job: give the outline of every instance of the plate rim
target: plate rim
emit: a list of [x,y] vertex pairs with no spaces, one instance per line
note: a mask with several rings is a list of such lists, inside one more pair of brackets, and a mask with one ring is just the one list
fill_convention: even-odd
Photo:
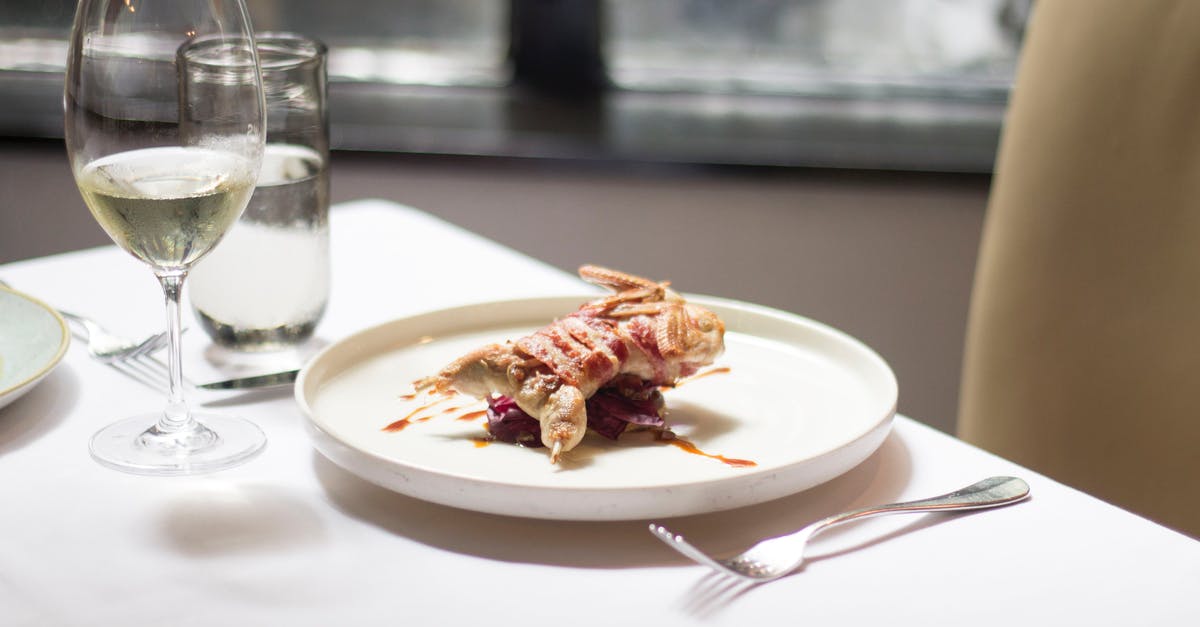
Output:
[[[563,520],[629,520],[697,514],[745,506],[804,491],[833,479],[859,465],[878,449],[889,434],[897,410],[898,384],[894,371],[878,352],[857,338],[828,324],[777,308],[727,298],[685,293],[689,302],[764,316],[791,325],[799,325],[829,336],[861,353],[871,362],[875,372],[886,376],[888,408],[852,437],[808,459],[759,468],[749,472],[689,482],[658,483],[633,487],[611,486],[538,486],[471,475],[458,471],[431,467],[423,463],[405,462],[358,446],[339,437],[318,420],[309,399],[309,380],[325,373],[315,372],[334,351],[343,350],[365,336],[385,332],[388,327],[411,324],[423,319],[452,318],[454,314],[488,308],[504,308],[505,316],[512,317],[516,308],[539,308],[556,311],[567,311],[597,297],[594,293],[583,293],[482,301],[457,305],[400,317],[374,324],[347,335],[323,348],[306,363],[297,376],[293,396],[303,415],[306,427],[315,448],[330,461],[361,478],[391,491],[454,507],[502,515]],[[656,514],[576,515],[553,511],[515,513],[509,509],[463,504],[456,499],[444,499],[415,494],[378,478],[374,469],[363,469],[364,461],[391,468],[393,476],[403,470],[431,481],[452,483],[467,482],[474,487],[535,491],[550,498],[567,496],[615,494],[632,490],[659,491],[692,488],[721,488],[796,471],[807,462],[827,462],[834,458],[848,455],[852,458],[841,462],[834,473],[810,484],[787,490],[773,496],[722,507],[711,506]],[[361,359],[369,359],[388,352],[390,347],[362,352]],[[503,317],[496,324],[508,323]]]
[[70,331],[65,319],[52,307],[43,301],[28,294],[0,285],[0,291],[34,305],[49,315],[57,323],[60,333],[57,349],[50,359],[35,371],[21,380],[6,388],[0,388],[0,407],[4,406],[18,398],[47,376],[61,363],[70,345]]

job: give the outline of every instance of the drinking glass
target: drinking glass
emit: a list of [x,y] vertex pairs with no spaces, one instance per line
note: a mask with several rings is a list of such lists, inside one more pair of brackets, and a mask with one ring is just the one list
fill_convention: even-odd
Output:
[[88,209],[114,242],[151,268],[164,293],[170,342],[168,397],[164,411],[126,418],[99,431],[91,441],[91,455],[105,466],[141,474],[192,474],[228,468],[254,457],[266,442],[259,427],[239,417],[191,412],[184,400],[181,361],[180,295],[190,266],[209,252],[244,210],[252,192],[262,159],[265,120],[262,83],[252,29],[243,0],[80,0],[73,24],[64,94],[66,147],[74,176]]
[[267,352],[295,349],[311,337],[326,308],[330,290],[329,197],[330,184],[328,116],[326,102],[326,47],[321,41],[291,33],[259,32],[256,37],[265,94],[267,129],[261,172],[246,210],[216,251],[194,267],[189,280],[190,300],[198,322],[217,345],[243,352]]

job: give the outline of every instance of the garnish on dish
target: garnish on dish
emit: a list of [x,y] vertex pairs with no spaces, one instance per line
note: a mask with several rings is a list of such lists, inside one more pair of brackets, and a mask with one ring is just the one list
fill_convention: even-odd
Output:
[[615,293],[583,304],[579,309],[518,340],[484,346],[456,359],[435,375],[414,381],[416,391],[447,395],[456,392],[489,401],[489,430],[493,438],[522,444],[547,446],[552,464],[579,443],[589,427],[610,439],[631,429],[652,429],[671,438],[664,425],[661,388],[668,388],[713,362],[724,350],[724,324],[714,312],[687,302],[665,282],[656,282],[594,265],[579,268],[580,277]]

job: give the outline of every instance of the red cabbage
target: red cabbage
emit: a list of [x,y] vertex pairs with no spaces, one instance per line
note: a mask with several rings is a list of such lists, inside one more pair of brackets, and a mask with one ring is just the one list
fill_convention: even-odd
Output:
[[665,423],[659,413],[661,397],[656,394],[641,400],[627,397],[610,388],[606,388],[599,391],[587,401],[588,427],[605,437],[615,440],[631,424],[655,427],[663,427]]
[[503,442],[512,443],[535,448],[543,446],[540,436],[540,424],[538,420],[530,416],[518,407],[514,400],[505,396],[489,397],[487,414],[488,424],[487,428],[492,437]]
[[[641,426],[662,428],[666,425],[659,412],[662,406],[662,399],[655,386],[645,385],[632,390],[628,385],[601,389],[586,402],[588,428],[605,437],[614,440],[631,424]],[[504,396],[496,396],[488,399],[488,429],[492,437],[501,441],[534,448],[543,446],[540,435],[540,422],[519,408],[511,398]]]

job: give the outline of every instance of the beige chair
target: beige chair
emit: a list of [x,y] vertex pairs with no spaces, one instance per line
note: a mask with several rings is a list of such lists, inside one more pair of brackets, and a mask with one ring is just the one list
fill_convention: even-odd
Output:
[[1193,536],[1200,537],[1200,3],[1195,0],[1037,0],[1002,138],[985,226],[969,320],[958,430],[959,437],[1105,500]]

